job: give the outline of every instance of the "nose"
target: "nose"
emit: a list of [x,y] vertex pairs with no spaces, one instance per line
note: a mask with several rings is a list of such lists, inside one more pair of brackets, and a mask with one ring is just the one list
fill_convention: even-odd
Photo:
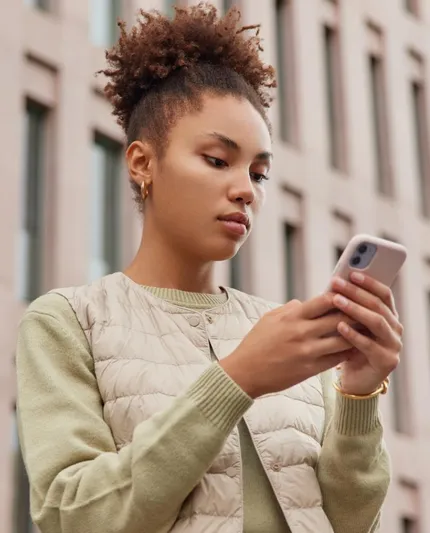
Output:
[[240,172],[235,175],[234,179],[231,184],[229,191],[229,200],[236,203],[242,203],[246,205],[250,205],[254,202],[256,194],[255,193],[254,185],[249,176],[249,173]]

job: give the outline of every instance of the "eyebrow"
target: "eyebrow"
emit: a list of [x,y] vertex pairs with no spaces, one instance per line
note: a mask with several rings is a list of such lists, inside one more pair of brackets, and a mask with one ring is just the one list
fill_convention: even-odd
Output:
[[[235,151],[240,151],[240,147],[238,143],[230,138],[222,134],[216,132],[208,133],[209,136],[214,138],[221,142],[227,147]],[[274,158],[272,153],[268,151],[264,151],[256,155],[256,159],[264,161],[269,161]]]

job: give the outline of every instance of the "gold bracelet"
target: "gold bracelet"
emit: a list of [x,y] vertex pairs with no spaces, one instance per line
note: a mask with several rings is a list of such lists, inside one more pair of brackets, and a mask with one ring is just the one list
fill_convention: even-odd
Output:
[[387,377],[382,383],[374,392],[365,395],[361,395],[349,394],[342,390],[340,384],[334,382],[333,385],[334,389],[342,395],[343,397],[354,400],[362,400],[371,399],[381,394],[386,394],[388,390],[389,383],[389,379]]

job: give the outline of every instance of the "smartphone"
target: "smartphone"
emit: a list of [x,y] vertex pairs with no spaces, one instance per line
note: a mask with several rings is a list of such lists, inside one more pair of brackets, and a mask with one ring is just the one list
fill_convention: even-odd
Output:
[[333,277],[339,277],[344,279],[350,281],[350,274],[354,271],[358,271],[363,273],[390,287],[391,287],[406,259],[407,255],[407,251],[405,247],[399,244],[387,240],[364,234],[360,234],[353,237],[348,244],[341,256],[333,272]]
[[[407,255],[407,251],[405,247],[391,241],[364,234],[359,234],[351,239],[341,256],[333,272],[333,277],[338,277],[350,281],[350,274],[354,271],[358,271],[363,273],[390,287],[391,287],[406,259]],[[352,327],[363,334],[367,332],[366,328],[358,324],[353,324]],[[339,312],[337,308],[326,313],[326,315]],[[326,336],[334,335],[339,336],[337,331]],[[332,291],[331,282],[327,290]]]

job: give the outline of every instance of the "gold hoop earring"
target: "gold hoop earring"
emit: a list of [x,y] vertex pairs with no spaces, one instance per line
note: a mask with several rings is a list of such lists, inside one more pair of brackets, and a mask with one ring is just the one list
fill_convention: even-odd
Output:
[[142,181],[141,186],[141,196],[143,201],[145,201],[149,193],[149,190],[150,182]]

